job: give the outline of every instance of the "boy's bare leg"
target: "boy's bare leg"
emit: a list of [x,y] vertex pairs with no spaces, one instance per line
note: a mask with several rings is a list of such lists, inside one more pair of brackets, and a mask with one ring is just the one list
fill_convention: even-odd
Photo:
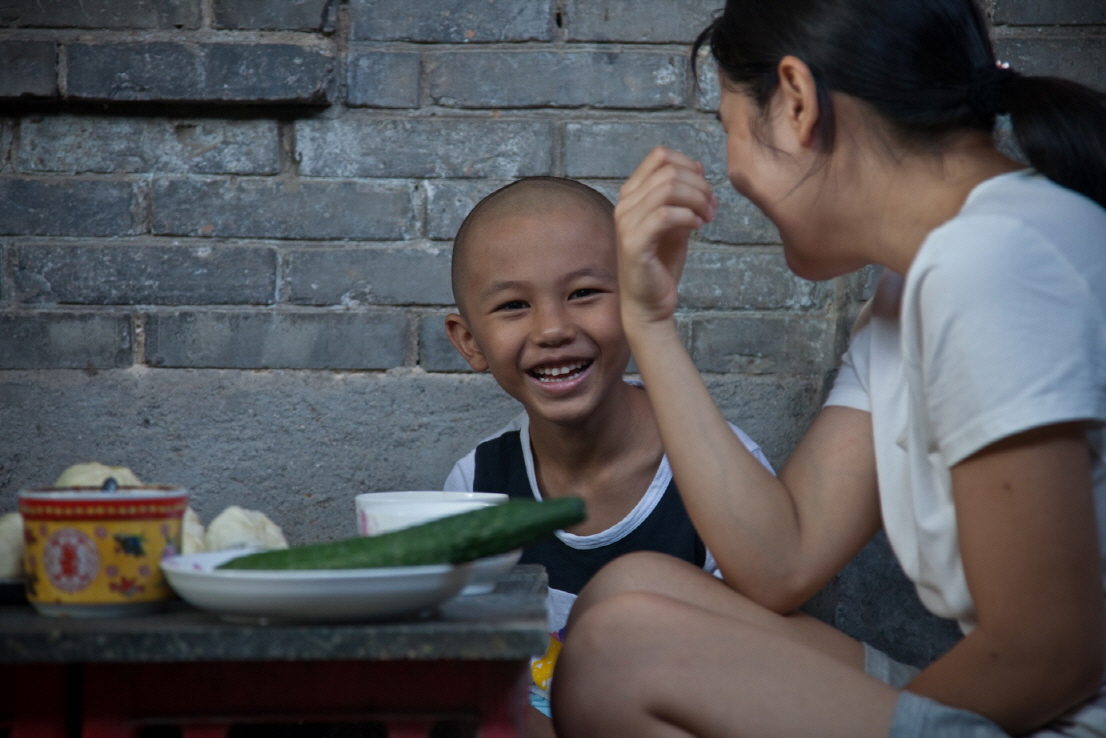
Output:
[[731,589],[716,577],[691,564],[667,555],[651,552],[637,552],[622,557],[612,562],[598,572],[581,592],[573,607],[568,623],[568,632],[572,633],[576,624],[585,613],[602,602],[626,593],[654,593],[728,619],[733,619],[782,636],[832,657],[858,670],[864,669],[864,649],[862,644],[836,629],[810,616],[800,613],[783,616],[762,607]]
[[654,593],[630,592],[602,600],[577,615],[558,662],[552,700],[558,735],[562,738],[651,738],[757,736],[788,738],[860,738],[888,735],[898,694],[894,689],[864,674],[861,669],[784,634],[779,628],[765,627]]

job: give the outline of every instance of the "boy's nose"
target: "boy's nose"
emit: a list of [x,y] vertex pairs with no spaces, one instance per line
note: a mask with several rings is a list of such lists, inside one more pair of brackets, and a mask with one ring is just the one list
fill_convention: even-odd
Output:
[[533,338],[536,343],[543,346],[559,346],[571,342],[575,337],[575,328],[562,310],[547,310],[538,312]]

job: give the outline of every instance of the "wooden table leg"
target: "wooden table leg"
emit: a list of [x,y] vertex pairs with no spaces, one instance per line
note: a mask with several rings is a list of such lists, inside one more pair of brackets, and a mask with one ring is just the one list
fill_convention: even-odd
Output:
[[519,669],[509,664],[500,664],[490,662],[484,664],[481,688],[479,738],[522,738],[524,734],[524,712],[528,704],[528,693],[530,677],[528,669]]
[[42,664],[18,664],[3,667],[3,673],[11,677],[10,688],[14,700],[11,707],[11,738],[66,738],[67,700],[65,669],[64,665]]

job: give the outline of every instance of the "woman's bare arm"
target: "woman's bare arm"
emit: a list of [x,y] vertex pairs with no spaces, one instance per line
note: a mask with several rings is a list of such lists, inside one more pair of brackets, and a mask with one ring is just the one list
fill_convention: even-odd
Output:
[[994,444],[951,469],[962,559],[979,618],[976,629],[911,683],[908,690],[985,715],[1016,736],[1037,727],[1094,694],[1102,682],[1106,649],[1106,613],[1085,427],[1081,424],[1064,424],[1029,431]]
[[878,530],[879,516],[870,415],[849,408],[827,407],[816,420],[777,479],[766,471],[732,434],[701,379],[680,338],[673,315],[690,231],[713,217],[715,202],[698,164],[676,152],[656,148],[622,188],[616,213],[619,241],[619,273],[623,323],[654,408],[674,475],[691,518],[718,562],[728,584],[763,605],[782,612],[796,608],[819,588]]

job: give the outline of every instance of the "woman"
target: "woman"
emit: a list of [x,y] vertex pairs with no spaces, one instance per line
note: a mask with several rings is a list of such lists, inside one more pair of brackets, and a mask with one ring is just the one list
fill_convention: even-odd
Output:
[[[699,164],[672,150],[654,150],[622,188],[617,210],[622,318],[687,509],[725,576],[725,583],[658,554],[636,554],[613,562],[582,592],[571,619],[553,690],[554,718],[562,736],[901,736],[1106,735],[1106,613],[1099,527],[1106,524],[1106,443],[1106,97],[1072,82],[1021,76],[995,61],[983,18],[970,0],[733,0],[700,38],[719,64],[729,180],[777,224],[791,270],[808,279],[830,279],[869,263],[883,265],[886,274],[858,324],[829,400],[776,480],[734,441],[679,339],[673,316],[689,233],[713,218],[717,204]],[[928,609],[959,621],[966,637],[921,673],[811,618],[791,613],[831,578],[881,526]],[[991,138],[998,113],[1008,113],[1032,171],[998,152]]]

